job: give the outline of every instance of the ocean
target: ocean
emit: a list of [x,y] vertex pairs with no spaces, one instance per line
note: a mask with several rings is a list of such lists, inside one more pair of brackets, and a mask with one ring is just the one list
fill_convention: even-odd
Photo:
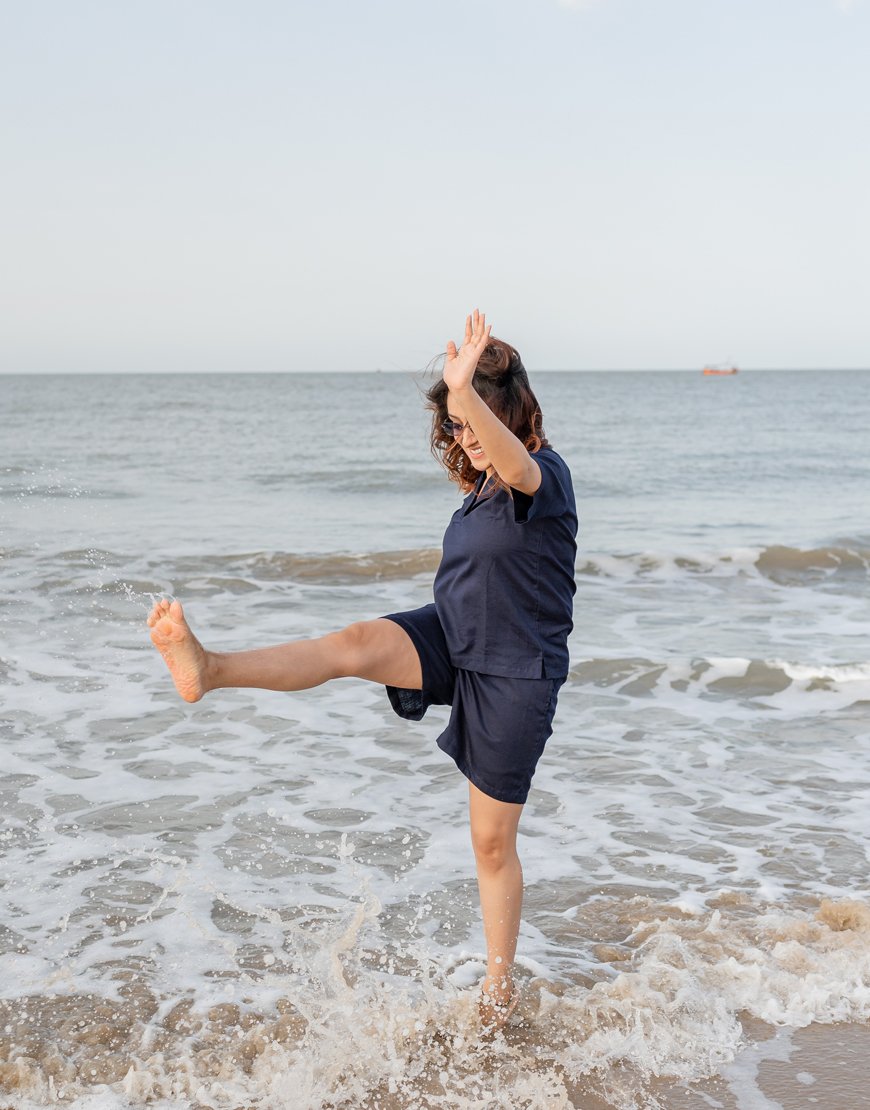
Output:
[[550,441],[571,466],[581,523],[570,673],[518,832],[526,886],[518,955],[524,1024],[484,1043],[475,1034],[476,988],[485,965],[464,779],[435,743],[448,711],[435,708],[417,725],[394,716],[382,688],[347,678],[301,694],[219,690],[193,706],[180,701],[144,622],[155,597],[177,596],[205,646],[232,651],[313,635],[429,601],[442,533],[461,496],[429,453],[421,376],[398,374],[0,376],[0,725],[1,743],[0,1089],[4,1106],[283,1108],[495,1108],[853,1110],[870,1105],[870,448],[870,372],[780,372],[710,378],[688,373],[532,373]]

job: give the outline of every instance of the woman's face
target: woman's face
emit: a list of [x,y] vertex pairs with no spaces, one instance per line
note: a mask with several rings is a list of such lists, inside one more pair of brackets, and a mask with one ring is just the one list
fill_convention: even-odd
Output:
[[456,437],[457,441],[475,469],[479,471],[486,471],[491,469],[491,463],[478,442],[474,433],[466,418],[461,405],[453,395],[448,393],[447,397],[448,417],[455,424],[464,426],[461,435]]

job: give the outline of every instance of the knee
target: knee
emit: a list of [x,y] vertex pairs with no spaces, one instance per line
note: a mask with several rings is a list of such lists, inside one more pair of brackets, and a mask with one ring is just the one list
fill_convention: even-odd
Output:
[[478,867],[487,871],[497,871],[517,859],[515,841],[514,837],[493,829],[472,829],[472,844],[475,857]]
[[354,622],[339,631],[327,635],[324,639],[328,644],[331,658],[334,663],[337,677],[347,677],[357,674],[361,661],[366,657],[371,621]]

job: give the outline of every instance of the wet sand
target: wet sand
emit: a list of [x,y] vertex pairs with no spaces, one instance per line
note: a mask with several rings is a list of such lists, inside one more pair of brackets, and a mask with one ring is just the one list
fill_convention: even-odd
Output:
[[705,1107],[720,1110],[859,1110],[870,1105],[870,1025],[856,1023],[780,1028],[749,1018],[741,1019],[746,1045],[714,1078],[686,1082],[667,1077],[642,1080],[631,1067],[608,1067],[576,1079],[567,1067],[551,1065],[546,1037],[534,1019],[488,1044],[430,1025],[415,1038],[430,1064],[415,1076],[412,1065],[398,1082],[379,1082],[346,1099],[327,1074],[306,1095],[292,1098],[279,1081],[283,1069],[296,1070],[311,1031],[304,1016],[285,998],[267,1015],[226,1003],[200,1013],[183,1000],[159,1018],[157,999],[131,981],[118,1004],[81,996],[29,998],[1,1007],[0,1018],[6,1031],[0,1043],[0,1083],[6,1099],[1,1106],[24,1110],[56,1103],[73,1106],[269,1107],[399,1110],[443,1107],[446,1096],[452,1106],[549,1108],[574,1106],[583,1110],[700,1110]]

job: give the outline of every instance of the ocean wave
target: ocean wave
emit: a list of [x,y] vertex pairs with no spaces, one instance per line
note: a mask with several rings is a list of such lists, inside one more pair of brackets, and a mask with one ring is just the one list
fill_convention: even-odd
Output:
[[820,693],[838,695],[836,703],[849,704],[870,698],[870,662],[834,664],[797,663],[776,659],[754,659],[742,657],[705,657],[662,662],[638,657],[592,658],[575,663],[569,672],[569,683],[580,686],[587,685],[613,689],[620,695],[638,697],[651,696],[666,689],[708,699],[770,699],[787,691],[807,694]]
[[[781,586],[810,586],[839,583],[849,589],[870,578],[870,544],[843,543],[807,550],[778,545],[756,548],[736,548],[716,554],[681,554],[673,552],[597,553],[579,557],[576,567],[578,578],[641,582],[695,579],[759,578]],[[285,579],[342,584],[374,579],[399,579],[436,571],[440,561],[440,548],[429,547],[379,551],[306,553],[267,551],[186,556],[173,560],[170,568],[161,562],[159,570],[171,569],[181,574],[269,581]],[[88,563],[109,567],[129,564],[129,556],[94,550],[70,550],[41,555],[41,562]],[[149,572],[159,568],[149,563]]]
[[[845,544],[806,550],[777,545],[754,549],[733,549],[709,556],[654,552],[631,554],[595,555],[577,560],[577,575],[609,578],[666,579],[683,576],[731,577],[736,576],[759,577],[781,585],[812,585],[837,579],[852,582],[870,577],[870,546],[849,546]],[[266,579],[284,578],[328,581],[357,581],[367,578],[402,578],[437,569],[440,559],[440,548],[414,549],[357,553],[296,554],[279,552],[227,557],[235,566],[243,562],[250,572]]]
[[130,499],[136,495],[123,490],[93,489],[84,487],[60,485],[36,485],[15,484],[0,486],[0,497],[24,501],[31,498],[38,499],[51,499],[74,500],[78,499],[113,500]]
[[391,467],[376,468],[368,467],[363,470],[353,469],[335,469],[315,471],[306,471],[301,477],[298,471],[268,471],[252,475],[250,480],[254,485],[268,489],[293,487],[303,480],[307,486],[326,486],[334,493],[350,493],[369,494],[412,490],[429,491],[433,488],[433,477],[430,471],[415,472],[406,468]]
[[182,574],[208,574],[257,581],[295,580],[320,582],[328,584],[355,583],[366,580],[410,578],[421,573],[434,573],[440,562],[440,549],[423,548],[359,553],[296,554],[281,552],[265,552],[196,558],[183,558],[175,561],[175,569]]
[[595,554],[578,560],[577,573],[584,576],[621,579],[672,578],[680,575],[717,577],[748,576],[762,577],[781,585],[805,586],[832,580],[866,580],[870,575],[870,546],[865,542],[853,542],[846,540],[837,544],[810,549],[803,549],[782,545],[774,545],[758,548],[736,548],[710,554],[684,554],[652,551],[626,554]]

